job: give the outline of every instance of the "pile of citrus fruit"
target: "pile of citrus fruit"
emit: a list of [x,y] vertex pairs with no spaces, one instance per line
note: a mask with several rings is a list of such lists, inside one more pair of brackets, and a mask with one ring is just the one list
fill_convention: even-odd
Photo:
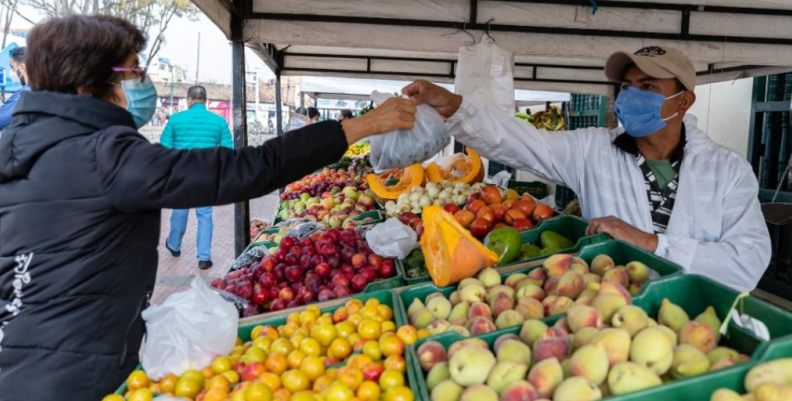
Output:
[[414,401],[414,395],[406,381],[405,347],[430,334],[407,325],[397,328],[391,308],[374,299],[363,302],[353,298],[333,313],[322,314],[318,307],[312,305],[303,311],[291,314],[283,326],[255,326],[247,343],[240,340],[228,355],[216,358],[210,366],[200,370],[188,370],[180,375],[170,374],[155,383],[142,371],[134,371],[128,378],[126,396],[108,395],[102,401],[151,401],[156,394],[169,394],[189,400],[204,401]]

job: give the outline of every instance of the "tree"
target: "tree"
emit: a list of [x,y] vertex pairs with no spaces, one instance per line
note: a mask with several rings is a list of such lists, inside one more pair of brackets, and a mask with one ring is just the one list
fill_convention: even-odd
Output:
[[[170,23],[174,17],[185,17],[192,20],[196,19],[198,14],[197,9],[187,0],[21,0],[24,4],[39,10],[47,17],[61,16],[75,14],[105,14],[124,18],[136,25],[149,37],[149,47],[148,58],[146,66],[150,64],[165,42],[165,33]],[[15,2],[17,0],[3,0],[4,3]]]

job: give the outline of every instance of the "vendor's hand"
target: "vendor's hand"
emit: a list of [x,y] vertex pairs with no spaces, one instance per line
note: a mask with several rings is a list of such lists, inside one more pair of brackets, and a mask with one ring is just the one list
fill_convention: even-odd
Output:
[[413,128],[415,121],[416,106],[410,99],[391,98],[368,113],[360,117],[352,119],[346,119],[341,123],[347,138],[348,143],[352,144],[366,137],[385,133],[402,129],[409,129]]
[[423,80],[418,80],[402,89],[403,94],[410,97],[416,104],[426,104],[432,107],[441,115],[446,118],[451,117],[459,108],[462,102],[462,97],[451,92],[439,86]]
[[594,235],[598,233],[604,233],[608,234],[613,238],[619,240],[623,240],[650,252],[654,253],[657,247],[658,241],[658,237],[653,234],[645,232],[627,223],[620,219],[613,216],[607,216],[609,217],[597,218],[591,220],[586,230],[586,236]]

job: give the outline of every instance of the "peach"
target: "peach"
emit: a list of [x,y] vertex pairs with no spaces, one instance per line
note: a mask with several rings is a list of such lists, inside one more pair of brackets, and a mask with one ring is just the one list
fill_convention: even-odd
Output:
[[448,321],[453,325],[463,325],[467,322],[469,314],[470,309],[470,305],[466,302],[462,301],[454,306],[453,307],[448,317]]
[[679,340],[680,344],[689,344],[695,347],[704,353],[708,353],[716,347],[717,343],[713,330],[705,324],[694,321],[688,321],[682,328],[679,333]]
[[434,387],[431,392],[431,401],[458,401],[461,397],[464,390],[461,386],[457,384],[452,380],[445,380]]
[[603,344],[598,344],[594,345],[586,345],[577,350],[572,356],[570,362],[570,372],[572,376],[581,376],[593,384],[598,385],[605,381],[609,370],[609,359]]
[[494,300],[496,298],[501,294],[505,294],[514,299],[516,293],[515,289],[509,286],[503,285],[498,285],[489,288],[487,292],[487,302],[491,304]]
[[525,378],[528,372],[528,364],[520,363],[509,361],[500,361],[493,367],[488,376],[486,384],[498,393],[500,393],[504,388],[510,384]]
[[412,318],[413,315],[425,307],[424,303],[419,299],[415,298],[407,309],[408,317]]
[[428,307],[428,303],[433,299],[438,298],[445,298],[445,296],[440,292],[434,292],[426,297],[424,300]]
[[478,280],[484,284],[484,287],[487,288],[493,287],[501,284],[501,277],[499,273],[495,269],[491,268],[485,268],[480,271],[477,276]]
[[458,334],[463,337],[467,337],[471,336],[469,330],[461,325],[451,325],[448,329],[449,332],[454,332]]
[[470,305],[467,318],[471,320],[477,317],[483,317],[491,320],[492,314],[491,309],[489,305],[483,302],[476,302]]
[[633,340],[632,346],[630,352],[630,360],[640,365],[647,367],[659,376],[661,376],[669,370],[673,361],[673,353],[674,347],[667,334],[661,330],[657,330],[659,326],[647,328],[638,333]]
[[631,339],[629,334],[624,330],[611,328],[607,328],[602,330],[589,342],[594,345],[602,345],[608,357],[609,365],[612,367],[619,363],[627,361],[630,355],[631,345]]
[[484,341],[480,339],[476,338],[470,338],[462,341],[455,342],[449,347],[448,354],[448,359],[452,358],[454,354],[463,348],[469,346],[478,347],[483,349],[488,350],[489,348],[488,344]]
[[455,306],[460,303],[464,301],[461,300],[461,296],[459,292],[460,291],[455,291],[450,294],[449,298],[448,298],[452,305],[453,306]]
[[544,307],[541,302],[531,297],[522,297],[518,302],[514,309],[516,311],[522,315],[525,320],[540,319],[544,318]]
[[554,393],[553,398],[554,401],[592,401],[602,399],[602,392],[598,386],[581,377],[572,377],[559,384]]
[[709,371],[713,371],[721,369],[728,367],[734,366],[736,363],[735,361],[728,359],[721,359],[716,362],[711,364],[709,370]]
[[513,310],[515,306],[515,302],[513,297],[505,293],[501,292],[494,299],[490,301],[491,308],[493,317],[497,318],[503,313],[510,310]]
[[572,337],[572,348],[573,352],[578,349],[582,347],[591,343],[595,337],[599,334],[600,330],[596,328],[592,327],[584,327],[575,333]]
[[543,306],[545,310],[545,316],[549,316],[550,314],[550,309],[551,305],[559,298],[555,295],[547,295],[542,301]]
[[694,319],[695,321],[706,325],[712,329],[715,335],[715,339],[716,343],[720,342],[720,333],[719,331],[722,323],[713,307],[709,305],[705,311],[700,314]]
[[585,286],[582,276],[574,271],[566,272],[559,278],[556,292],[558,296],[564,296],[574,300],[584,290]]
[[559,277],[565,273],[569,271],[574,261],[573,255],[563,254],[557,254],[549,257],[544,261],[543,266],[547,273],[548,277]]
[[427,326],[426,329],[431,335],[436,335],[444,333],[450,329],[451,325],[447,320],[443,319],[437,319]]
[[508,361],[530,365],[532,356],[531,348],[518,339],[507,339],[506,341],[502,342],[496,351],[497,359],[499,361]]
[[460,294],[460,300],[468,302],[472,304],[476,302],[482,302],[486,299],[487,295],[487,290],[483,286],[476,284],[471,284],[459,290]]
[[598,328],[601,326],[602,322],[600,318],[599,313],[595,308],[588,306],[577,305],[571,307],[567,312],[567,318],[569,326],[573,333],[577,333],[581,329],[585,327],[591,327]]
[[615,268],[615,263],[613,259],[609,256],[605,254],[602,254],[597,256],[592,260],[591,265],[591,272],[598,275],[602,276],[609,270]]
[[461,396],[460,401],[498,401],[498,394],[491,388],[485,385],[481,384],[476,384],[466,388],[463,392]]
[[534,387],[540,397],[547,398],[551,398],[556,388],[564,379],[562,367],[558,359],[552,357],[537,362],[530,370],[527,379]]
[[527,277],[530,278],[540,280],[543,282],[547,280],[548,279],[548,275],[547,271],[543,268],[537,268],[532,270],[527,273]]
[[540,396],[532,384],[524,380],[519,380],[506,386],[500,393],[500,401],[535,401]]
[[599,293],[600,295],[605,294],[614,294],[622,296],[625,300],[625,304],[630,305],[632,302],[632,298],[628,291],[623,286],[618,283],[610,281],[604,280],[600,284]]
[[503,284],[511,287],[516,289],[516,288],[518,284],[522,279],[526,277],[526,274],[520,273],[515,273],[510,275],[505,279]]
[[673,359],[671,371],[671,375],[675,378],[680,378],[696,376],[707,372],[710,368],[710,363],[706,355],[693,345],[687,344],[681,344],[674,349]]
[[706,354],[711,364],[714,365],[718,362],[724,360],[729,360],[735,362],[735,363],[740,361],[740,355],[737,351],[727,347],[717,347]]
[[658,313],[658,323],[667,326],[677,333],[679,333],[683,326],[690,320],[688,315],[682,308],[672,303],[666,298],[664,298]]
[[550,329],[536,340],[533,346],[533,352],[535,361],[539,361],[550,358],[555,358],[558,360],[563,360],[567,358],[569,350],[569,336],[562,330],[554,327]]
[[585,265],[580,264],[576,263],[573,263],[570,269],[571,272],[574,272],[582,276],[583,275],[588,274],[590,273],[589,268]]
[[645,311],[638,307],[633,305],[625,305],[616,312],[613,317],[611,323],[616,328],[621,328],[625,330],[633,337],[639,332],[649,325],[649,318]]
[[461,281],[460,282],[458,286],[458,290],[460,290],[472,285],[477,285],[484,288],[484,284],[482,282],[475,278],[466,278]]
[[547,296],[548,295],[557,295],[557,290],[560,279],[560,277],[551,277],[544,283],[544,287],[543,288]]
[[603,322],[611,322],[613,317],[620,308],[627,305],[621,295],[611,294],[601,294],[592,300],[591,306],[597,310]]
[[628,291],[631,295],[632,296],[636,296],[642,289],[645,282],[643,283],[631,283],[629,287],[628,286]]
[[430,392],[438,385],[443,381],[451,379],[447,362],[442,362],[435,365],[428,373],[426,377],[426,384]]
[[427,341],[419,346],[416,352],[419,359],[419,362],[423,370],[427,372],[431,370],[435,365],[446,361],[446,350],[438,341]]
[[500,314],[499,314],[495,322],[495,324],[498,330],[502,330],[508,328],[508,327],[519,326],[523,324],[525,320],[521,314],[515,310],[507,310]]
[[447,299],[441,294],[440,295],[431,299],[427,298],[426,307],[431,310],[436,319],[447,319],[449,316],[452,309],[451,302]]
[[479,335],[494,331],[498,330],[497,329],[494,323],[490,320],[486,318],[482,317],[477,317],[469,322],[470,325],[469,330],[472,336]]
[[566,312],[570,308],[571,308],[574,303],[572,299],[564,296],[560,296],[551,304],[549,312],[550,312],[550,316],[561,314]]
[[491,369],[495,366],[496,362],[495,356],[487,349],[483,349],[478,347],[463,347],[450,358],[449,363],[449,371],[452,379],[458,384],[462,386],[470,386],[474,384],[484,384]]
[[530,297],[540,301],[545,298],[545,292],[542,288],[538,286],[533,283],[525,281],[521,281],[517,287],[516,298],[519,299],[526,297]]
[[650,369],[633,362],[623,362],[613,367],[608,375],[608,387],[612,395],[619,395],[631,393],[661,385],[662,381],[658,375]]
[[568,322],[566,318],[562,318],[557,321],[553,326],[562,330],[568,334],[572,334],[573,333],[571,329],[569,327]]
[[599,283],[602,281],[602,277],[596,274],[592,273],[587,273],[583,275],[582,274],[583,281],[586,286],[590,283]]
[[427,327],[436,319],[433,313],[429,308],[424,307],[417,311],[411,316],[410,321],[412,325],[419,329],[424,329]]
[[549,327],[543,322],[539,320],[528,320],[522,325],[519,335],[520,339],[529,346],[533,346],[535,342],[549,330]]
[[602,276],[602,281],[611,281],[617,283],[625,288],[629,286],[630,282],[626,271],[616,268],[609,270]]
[[632,261],[626,265],[626,272],[629,278],[630,282],[635,283],[643,283],[649,280],[650,274],[649,268],[644,263],[636,261]]
[[498,353],[501,345],[505,342],[509,340],[515,340],[519,341],[519,336],[513,333],[509,333],[501,335],[495,340],[493,344],[493,348],[496,354]]

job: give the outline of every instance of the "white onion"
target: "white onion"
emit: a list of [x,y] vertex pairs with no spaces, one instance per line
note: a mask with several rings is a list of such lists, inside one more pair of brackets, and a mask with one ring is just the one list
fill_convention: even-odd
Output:
[[409,198],[411,202],[418,202],[421,198],[423,196],[421,193],[413,192],[415,193],[411,193]]
[[411,212],[417,214],[422,213],[422,209],[420,208],[415,208],[411,210]]
[[406,204],[399,207],[399,211],[402,213],[406,212],[410,212],[412,209],[411,205],[407,204]]
[[434,187],[427,189],[427,195],[432,198],[435,199],[437,199],[438,198],[440,194],[440,190],[438,188]]
[[392,201],[388,201],[387,203],[386,201],[385,207],[386,211],[393,213],[394,212],[397,210],[397,206],[396,202]]
[[457,195],[454,199],[455,203],[458,205],[462,205],[466,203],[468,199],[469,196],[463,195]]
[[404,194],[399,195],[398,200],[397,198],[398,203],[401,203],[405,201],[409,201],[410,195],[411,194],[406,193],[402,193]]
[[443,199],[447,201],[451,199],[453,195],[451,193],[443,191],[443,192],[440,193],[438,198],[441,199]]
[[432,204],[432,200],[431,198],[427,196],[422,196],[424,197],[421,197],[419,202],[421,207],[425,207],[430,205]]

